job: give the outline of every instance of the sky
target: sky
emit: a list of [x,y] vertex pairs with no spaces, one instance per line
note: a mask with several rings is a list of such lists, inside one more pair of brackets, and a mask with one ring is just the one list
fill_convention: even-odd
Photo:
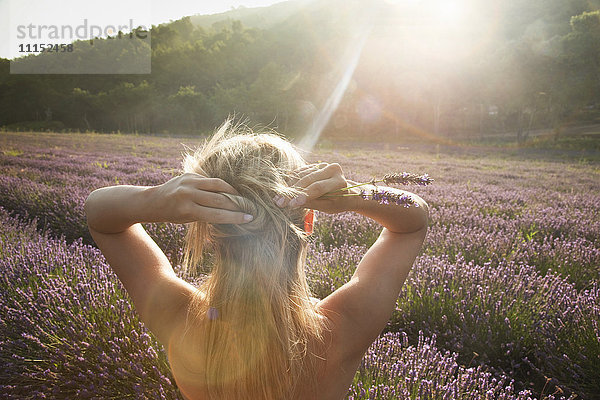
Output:
[[[49,35],[51,26],[56,26],[60,29],[65,26],[69,26],[75,29],[79,26],[85,26],[84,20],[88,19],[88,25],[95,25],[104,30],[109,26],[128,25],[131,18],[135,26],[143,25],[148,27],[172,20],[177,20],[184,16],[199,14],[211,14],[218,13],[242,6],[249,7],[261,7],[280,2],[281,0],[155,0],[105,0],[101,1],[77,0],[0,0],[0,58],[13,58],[19,55],[19,44],[34,44],[40,42],[39,33],[43,37]],[[57,39],[54,43],[63,43],[64,40]],[[19,30],[18,26],[26,26]],[[32,29],[26,28],[33,24]],[[42,28],[45,24],[49,28]]]

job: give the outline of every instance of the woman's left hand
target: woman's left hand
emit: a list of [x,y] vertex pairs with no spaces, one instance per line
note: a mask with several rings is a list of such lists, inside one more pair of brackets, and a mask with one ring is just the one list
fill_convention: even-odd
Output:
[[[348,187],[348,182],[345,178],[342,168],[338,163],[328,163],[322,162],[315,164],[308,164],[296,170],[295,174],[299,179],[295,182],[291,182],[296,188],[300,189],[304,192],[294,199],[281,198],[278,196],[274,199],[280,207],[284,207],[289,206],[293,208],[300,207],[318,210],[331,214],[352,210],[356,202],[357,196],[341,196],[355,190],[351,189],[344,191],[339,191]],[[323,196],[333,191],[335,195],[329,197]]]
[[238,195],[240,195],[231,185],[219,178],[209,178],[193,173],[185,173],[171,179],[163,184],[152,188],[155,206],[161,221],[176,223],[186,223],[200,221],[222,224],[243,224],[251,221],[247,214],[240,212],[238,207],[228,198],[219,192],[223,192]]

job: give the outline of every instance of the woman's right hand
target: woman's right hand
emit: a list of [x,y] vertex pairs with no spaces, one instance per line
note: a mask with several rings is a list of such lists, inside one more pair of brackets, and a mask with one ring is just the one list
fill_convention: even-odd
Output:
[[219,192],[229,193],[239,195],[237,191],[226,182],[218,178],[210,178],[194,173],[185,173],[153,188],[155,211],[160,214],[157,219],[164,222],[185,223],[200,221],[222,224],[226,223],[233,224],[242,224],[248,222],[252,219],[245,218],[246,214],[242,212],[231,200]]
[[[290,182],[290,185],[301,190],[303,193],[292,199],[278,196],[274,199],[279,207],[303,207],[317,210],[331,214],[352,210],[359,196],[340,196],[355,191],[349,190],[338,190],[348,187],[348,182],[345,178],[342,169],[340,165],[336,163],[323,163],[309,164],[294,171],[294,174],[299,178],[294,182]],[[331,191],[337,191],[334,196],[320,197]]]

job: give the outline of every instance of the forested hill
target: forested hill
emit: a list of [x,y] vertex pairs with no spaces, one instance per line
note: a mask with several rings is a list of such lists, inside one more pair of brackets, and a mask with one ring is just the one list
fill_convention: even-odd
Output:
[[[214,16],[193,16],[151,28],[152,74],[126,75],[9,75],[9,60],[0,59],[0,125],[9,128],[38,128],[133,132],[206,133],[233,112],[248,117],[251,123],[269,124],[291,135],[302,134],[342,88],[343,95],[324,132],[328,135],[406,136],[424,132],[450,136],[467,133],[476,135],[504,131],[518,131],[598,120],[600,99],[600,0],[508,0],[500,2],[466,2],[466,17],[452,22],[445,14],[453,11],[435,8],[445,3],[431,0],[407,3],[385,0],[296,0],[256,9],[237,9]],[[74,63],[102,64],[113,50],[110,41],[96,39],[91,47],[88,41],[74,43]],[[26,60],[32,64],[50,62],[46,54]],[[337,86],[349,75],[348,85]]]
[[250,8],[242,6],[222,13],[207,15],[195,15],[190,17],[190,20],[194,26],[198,26],[206,28],[225,26],[229,24],[233,21],[239,21],[246,27],[266,29],[284,22],[295,14],[300,12],[311,4],[312,0],[288,0],[265,7]]

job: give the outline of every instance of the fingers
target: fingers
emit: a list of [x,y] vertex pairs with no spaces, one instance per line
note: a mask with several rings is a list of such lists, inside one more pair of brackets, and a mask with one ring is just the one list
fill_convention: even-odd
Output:
[[327,166],[327,163],[321,162],[320,163],[312,164],[308,164],[293,171],[293,175],[295,179],[291,180],[293,181],[288,181],[288,185],[292,186],[293,185],[300,179],[316,170],[324,168]]
[[207,191],[214,192],[223,192],[232,194],[239,195],[236,189],[229,184],[223,180],[219,178],[208,178],[198,174],[189,173],[189,175],[192,180],[192,184],[195,188]]
[[232,201],[226,196],[220,193],[216,193],[208,191],[200,190],[195,190],[193,194],[192,200],[199,205],[207,207],[216,208],[220,208],[229,210],[234,211],[241,211],[239,207]]
[[[299,188],[306,188],[317,181],[329,179],[337,174],[341,175],[341,167],[336,163],[333,164],[328,164],[323,168],[319,168],[305,175],[293,185]],[[326,187],[322,185],[318,185],[317,187],[321,186]],[[320,194],[324,194],[324,192]]]
[[250,214],[246,214],[242,212],[231,211],[220,208],[213,208],[196,204],[192,207],[191,216],[193,220],[199,220],[215,224],[244,224],[250,222],[254,218]]
[[321,169],[325,168],[328,164],[324,162],[320,162],[318,163],[306,164],[306,165],[295,170],[295,172],[305,175],[307,173],[316,169]]
[[327,179],[318,181],[311,184],[303,191],[308,200],[311,199],[315,199],[329,192],[340,189],[346,187],[346,183],[344,178],[338,175],[335,175]]
[[[346,187],[346,182],[342,174],[342,170],[340,165],[336,163],[330,164],[323,163],[326,167],[308,168],[305,169],[302,177],[293,185],[298,188],[303,189],[303,193],[290,201],[288,206],[295,207],[303,205],[306,201],[317,198],[328,192]],[[281,208],[286,205],[287,199],[279,199],[275,201]]]
[[[191,194],[192,200],[206,212],[220,209],[225,210],[234,211],[236,215],[224,214],[234,219],[239,220],[244,214],[235,203],[221,193],[228,193],[240,196],[239,192],[229,184],[220,178],[208,178],[196,173],[186,173],[186,177],[191,180],[190,185],[193,188]],[[241,222],[215,222],[218,223],[244,223],[249,221]]]
[[[293,171],[290,176],[286,180],[287,185],[291,187],[294,186],[298,186],[297,183],[298,181],[308,175],[318,170],[327,166],[327,163],[320,162],[315,164],[307,164]],[[285,199],[284,197],[278,195],[273,198],[275,203],[282,207],[286,204],[289,199]]]

